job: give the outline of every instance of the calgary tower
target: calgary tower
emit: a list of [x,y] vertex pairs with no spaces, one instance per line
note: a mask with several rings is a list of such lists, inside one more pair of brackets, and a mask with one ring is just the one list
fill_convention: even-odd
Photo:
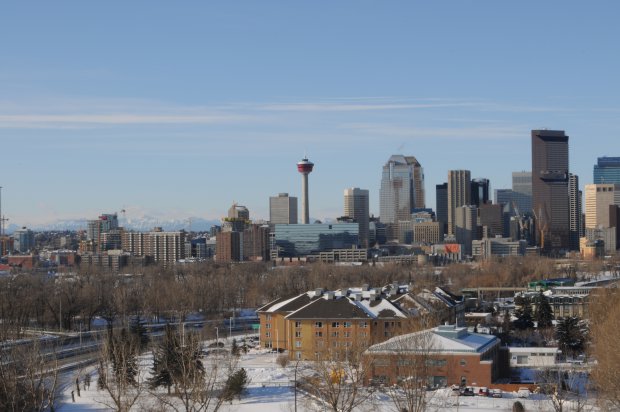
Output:
[[307,159],[305,156],[301,161],[297,163],[298,172],[302,174],[302,224],[309,224],[309,208],[308,185],[308,174],[312,172],[314,164]]

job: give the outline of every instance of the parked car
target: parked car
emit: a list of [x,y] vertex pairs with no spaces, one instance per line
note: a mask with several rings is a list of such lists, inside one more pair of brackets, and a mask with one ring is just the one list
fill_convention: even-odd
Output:
[[498,389],[491,389],[490,392],[490,396],[494,398],[502,398],[503,395],[502,390]]
[[517,392],[517,396],[520,398],[528,398],[530,395],[530,391],[528,388],[524,387],[520,387]]
[[489,396],[489,389],[486,387],[480,387],[478,390],[477,395],[480,396]]
[[463,396],[475,396],[475,393],[472,387],[461,388],[460,395]]

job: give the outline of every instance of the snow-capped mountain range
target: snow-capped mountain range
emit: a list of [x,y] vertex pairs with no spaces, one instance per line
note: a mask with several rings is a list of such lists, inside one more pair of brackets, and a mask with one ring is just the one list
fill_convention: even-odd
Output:
[[[165,231],[172,231],[184,229],[185,231],[190,230],[189,219],[168,219],[149,216],[144,216],[137,218],[125,218],[119,215],[119,226],[129,230],[144,231],[149,231],[156,227],[161,227]],[[88,219],[65,219],[44,224],[29,226],[28,228],[34,231],[63,231],[68,230],[72,231],[86,229]],[[219,220],[211,220],[198,217],[191,217],[191,230],[198,232],[208,231],[214,225],[220,225]],[[21,227],[19,225],[11,224],[5,227],[5,231],[8,235]]]

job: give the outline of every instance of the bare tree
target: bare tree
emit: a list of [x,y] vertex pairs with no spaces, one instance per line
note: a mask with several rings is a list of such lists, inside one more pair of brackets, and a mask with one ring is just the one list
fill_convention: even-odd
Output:
[[620,410],[620,352],[614,349],[620,340],[620,306],[617,301],[618,295],[617,290],[606,290],[595,297],[591,297],[590,318],[597,322],[591,322],[592,354],[597,361],[592,371],[592,378],[598,392],[601,407],[606,410]]
[[4,353],[0,360],[0,410],[21,410],[38,411],[53,410],[56,405],[56,398],[58,387],[58,367],[54,348],[42,352],[37,340],[30,347],[18,347],[11,349]]
[[586,390],[587,377],[585,372],[572,369],[558,368],[546,368],[538,371],[537,378],[543,392],[550,396],[550,404],[555,412],[563,412],[567,411],[576,412],[581,412],[586,411],[589,406],[587,401]]
[[144,390],[144,379],[138,363],[138,359],[140,344],[139,340],[132,337],[123,329],[118,336],[108,335],[106,342],[102,346],[99,362],[97,388],[106,392],[109,398],[99,401],[104,405],[119,412],[128,412],[136,403]]
[[429,401],[427,387],[445,386],[446,382],[434,382],[430,380],[431,375],[430,371],[433,359],[432,352],[434,348],[433,341],[433,335],[430,329],[425,328],[425,324],[416,324],[412,322],[411,333],[393,339],[388,357],[393,367],[396,380],[393,384],[387,387],[387,392],[392,401],[396,411],[421,412],[426,411]]
[[[219,410],[225,398],[224,389],[227,380],[236,370],[237,358],[228,354],[221,356],[219,348],[215,354],[204,357],[202,353],[201,342],[197,334],[190,334],[185,337],[185,343],[181,342],[178,335],[168,328],[164,339],[154,354],[154,373],[151,382],[152,393],[159,401],[164,409],[191,412],[213,412]],[[175,390],[162,393],[156,390],[160,386],[173,386]]]
[[[350,412],[361,405],[372,401],[373,388],[364,386],[371,367],[371,358],[365,355],[366,345],[353,345],[351,346],[340,346],[329,348],[320,352],[318,358],[310,366],[312,373],[301,387],[320,400],[326,407],[335,412]],[[342,343],[346,345],[347,342],[335,342],[338,344]]]

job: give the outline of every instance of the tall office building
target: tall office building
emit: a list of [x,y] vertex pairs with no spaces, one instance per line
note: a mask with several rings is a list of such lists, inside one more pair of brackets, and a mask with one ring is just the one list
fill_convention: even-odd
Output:
[[369,191],[358,188],[350,188],[344,190],[344,215],[355,220],[359,225],[359,237],[361,248],[368,248],[369,244],[368,240],[369,236]]
[[291,197],[286,193],[279,193],[277,197],[270,197],[270,224],[298,224],[298,203],[296,197]]
[[440,228],[442,235],[446,233],[448,220],[448,183],[446,182],[441,184],[436,185],[436,219],[440,224]]
[[230,219],[249,220],[249,210],[244,206],[236,204],[238,203],[233,203],[233,205],[229,208],[228,213],[228,218]]
[[450,170],[448,174],[448,235],[455,235],[455,225],[456,219],[455,214],[458,207],[471,204],[471,179],[469,170]]
[[611,227],[610,214],[610,206],[615,205],[620,206],[620,184],[589,184],[585,186],[585,202],[586,206],[585,217],[585,227],[589,229],[593,229],[601,227],[606,228]]
[[536,218],[537,232],[536,244],[546,251],[569,249],[569,213],[568,180],[569,159],[568,154],[568,137],[564,131],[546,130],[532,130],[531,134],[532,142],[532,178],[533,212]]
[[520,214],[531,214],[532,208],[532,173],[528,171],[512,172],[512,200],[519,210]]
[[462,245],[465,254],[471,256],[472,254],[472,241],[478,239],[478,222],[477,218],[478,212],[476,206],[472,205],[463,205],[455,208],[455,234],[457,242]]
[[155,228],[153,231],[149,232],[145,238],[145,254],[148,256],[152,256],[156,262],[173,263],[181,259],[185,258],[185,246],[186,232],[183,230],[172,232],[165,232],[160,229],[162,228]]
[[579,250],[579,239],[583,236],[582,227],[583,227],[582,220],[582,192],[579,188],[579,181],[578,176],[571,173],[569,173],[568,189],[569,193],[569,246],[570,250]]
[[424,185],[422,169],[419,163],[414,156],[393,155],[383,167],[380,194],[380,216],[381,222],[386,223],[398,224],[398,221],[405,220],[410,220],[412,211],[419,206],[424,207]]
[[29,228],[23,227],[13,232],[12,236],[13,240],[13,245],[14,249],[21,253],[27,253],[33,250],[35,246],[34,233]]
[[476,178],[471,180],[471,204],[475,205],[478,207],[489,202],[490,183],[489,179],[483,178]]
[[608,183],[609,184],[620,184],[620,157],[599,157],[597,163],[594,167],[593,174],[593,180],[594,184]]

